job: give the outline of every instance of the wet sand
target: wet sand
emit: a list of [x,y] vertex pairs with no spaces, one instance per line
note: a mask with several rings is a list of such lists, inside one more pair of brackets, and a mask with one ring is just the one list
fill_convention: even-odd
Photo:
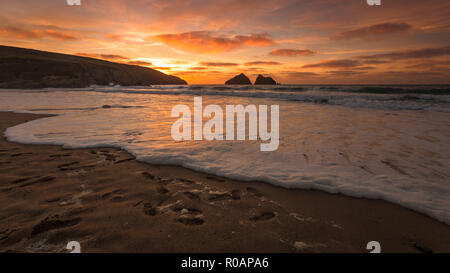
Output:
[[[125,151],[113,148],[81,149],[68,150],[59,146],[39,145],[26,145],[7,142],[2,133],[0,140],[0,252],[68,252],[65,247],[69,241],[80,241],[82,252],[368,252],[365,245],[370,241],[379,241],[383,252],[450,252],[450,226],[418,213],[384,201],[361,199],[312,191],[289,190],[257,182],[240,182],[196,172],[180,167],[152,165],[139,162]],[[0,131],[4,132],[6,128],[44,116],[30,114],[0,113]]]

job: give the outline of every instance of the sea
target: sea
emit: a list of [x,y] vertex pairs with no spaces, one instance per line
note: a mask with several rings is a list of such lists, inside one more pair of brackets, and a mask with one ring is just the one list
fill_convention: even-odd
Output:
[[[380,199],[397,204],[427,215],[450,225],[450,86],[442,85],[417,86],[409,85],[381,86],[303,85],[251,86],[199,85],[172,86],[94,86],[78,89],[0,90],[0,111],[12,111],[22,113],[53,114],[53,116],[35,120],[6,129],[5,135],[9,141],[32,144],[58,144],[67,148],[114,147],[124,149],[143,162],[176,165],[202,172],[244,181],[256,181],[275,185],[290,189],[316,190],[361,198]],[[221,141],[217,140],[175,141],[171,135],[171,127],[178,118],[170,116],[173,107],[180,104],[193,107],[194,96],[201,96],[204,106],[214,104],[224,108],[228,105],[279,105],[279,146],[276,151],[264,152],[260,150],[261,140]]]

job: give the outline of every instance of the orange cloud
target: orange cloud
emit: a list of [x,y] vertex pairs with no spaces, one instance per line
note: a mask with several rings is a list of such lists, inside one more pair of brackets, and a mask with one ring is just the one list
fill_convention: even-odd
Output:
[[242,71],[244,73],[252,72],[265,73],[266,71],[265,69],[258,67],[252,67],[243,69],[239,70]]
[[314,77],[319,76],[321,75],[313,72],[308,72],[290,71],[283,71],[282,74],[287,75],[289,77],[299,78],[310,77]]
[[285,57],[306,56],[309,56],[315,54],[313,51],[306,49],[307,50],[288,49],[275,49],[277,50],[273,50],[268,54],[272,56]]
[[376,36],[396,33],[405,32],[411,29],[410,25],[406,23],[382,23],[374,25],[360,28],[352,30],[339,33],[331,37],[332,40],[347,40],[354,39],[371,37]]
[[145,42],[145,39],[141,36],[137,35],[133,35],[125,34],[127,35],[111,34],[105,34],[104,37],[109,40],[112,40],[118,42],[124,42],[137,43],[141,43]]
[[240,65],[236,63],[232,63],[216,62],[202,62],[198,64],[201,64],[199,65],[206,66],[222,67],[226,67],[236,66]]
[[122,36],[115,34],[107,34],[106,33],[105,38],[113,40],[117,40],[118,41],[122,39]]
[[418,63],[407,66],[406,68],[414,68],[431,69],[435,69],[446,68],[446,69],[450,68],[450,60],[439,61],[437,60],[424,60],[426,61],[421,61]]
[[50,29],[38,30],[40,29],[28,29],[16,27],[0,27],[0,35],[9,37],[13,37],[21,39],[31,39],[50,38],[61,41],[76,40],[79,39],[72,35]]
[[255,61],[251,62],[248,62],[244,64],[245,66],[262,65],[281,65],[281,63],[272,61]]
[[378,54],[372,55],[360,56],[356,57],[360,59],[371,60],[385,59],[392,60],[399,60],[414,59],[429,58],[443,56],[450,55],[450,46],[444,46],[446,47],[432,48],[425,48],[413,50],[395,51],[396,52]]
[[33,39],[40,38],[43,36],[42,35],[39,30],[29,30],[16,27],[0,27],[0,33],[2,36],[13,37],[21,39]]
[[76,40],[78,39],[74,36],[69,34],[67,34],[60,32],[55,31],[50,29],[45,29],[47,30],[44,30],[45,35],[53,38],[57,40],[64,41],[72,40]]
[[239,35],[232,37],[215,36],[213,33],[205,31],[193,31],[195,32],[190,32],[175,34],[164,34],[156,36],[157,39],[169,46],[182,50],[200,53],[220,53],[235,50],[244,46],[267,46],[275,44],[268,34]]
[[379,64],[386,64],[391,62],[384,60],[364,60],[364,64],[368,64],[372,65]]
[[197,71],[200,70],[206,70],[209,68],[205,67],[191,67],[188,69]]
[[377,68],[373,66],[363,66],[354,68],[356,70],[373,70]]
[[131,65],[146,66],[151,66],[152,64],[153,63],[142,61],[128,61],[127,63]]
[[360,66],[360,62],[356,60],[352,60],[344,59],[342,60],[325,60],[315,64],[310,64],[302,66],[302,68],[317,68],[321,67],[328,68],[343,68],[356,67]]
[[152,67],[153,69],[160,70],[171,70],[171,68],[169,67]]
[[363,71],[345,70],[340,70],[336,71],[327,71],[326,73],[333,76],[346,77],[360,75],[365,74],[367,73]]

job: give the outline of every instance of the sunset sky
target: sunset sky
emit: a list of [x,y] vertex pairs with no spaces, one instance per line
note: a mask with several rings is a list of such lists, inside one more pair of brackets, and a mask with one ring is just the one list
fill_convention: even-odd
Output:
[[293,83],[304,84],[352,84],[415,83],[435,84],[450,83],[450,0],[382,0],[382,6],[368,6],[365,0],[207,0],[110,0],[82,0],[82,6],[68,6],[65,0],[0,0],[0,44],[93,57],[150,67],[183,78],[191,84],[223,83],[230,77],[243,72],[253,80],[259,74],[270,75],[283,84]]

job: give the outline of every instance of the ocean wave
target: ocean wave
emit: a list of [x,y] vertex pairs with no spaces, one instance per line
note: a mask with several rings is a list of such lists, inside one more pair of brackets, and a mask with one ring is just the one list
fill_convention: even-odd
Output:
[[34,112],[40,112],[61,111],[91,111],[101,109],[112,109],[117,108],[121,109],[138,108],[144,108],[147,106],[140,106],[120,105],[106,105],[108,104],[97,107],[78,107],[58,108],[37,108],[27,109],[27,111]]
[[[445,112],[450,112],[450,95],[443,95],[421,94],[417,92],[417,88],[409,87],[403,90],[403,94],[390,94],[385,90],[379,94],[368,92],[357,93],[369,87],[339,87],[333,86],[329,87],[319,86],[264,86],[260,87],[250,86],[235,86],[195,85],[193,86],[176,86],[173,88],[156,86],[149,89],[137,89],[121,87],[119,88],[103,88],[91,90],[95,92],[116,93],[141,94],[180,95],[203,96],[226,96],[256,98],[265,98],[309,103],[334,105],[350,107],[392,110],[423,110]],[[438,92],[435,90],[447,90],[443,87],[440,89],[432,88],[430,92]],[[411,94],[407,93],[406,90],[412,90]]]
[[[150,147],[143,149],[127,142],[117,140],[89,141],[85,139],[79,139],[69,134],[51,134],[41,135],[28,133],[33,131],[33,123],[45,122],[45,118],[40,121],[34,121],[6,129],[5,136],[9,141],[26,144],[61,145],[66,148],[119,148],[127,151],[139,161],[151,164],[162,164],[179,166],[206,173],[243,181],[254,181],[263,182],[289,189],[316,190],[334,194],[342,194],[359,198],[380,199],[409,208],[432,217],[450,225],[449,199],[450,189],[446,184],[429,183],[410,177],[391,177],[384,175],[378,175],[361,179],[352,178],[346,174],[357,172],[359,168],[342,166],[340,172],[336,173],[332,166],[316,165],[309,165],[307,170],[301,170],[287,166],[283,161],[285,156],[270,160],[271,164],[262,160],[253,162],[247,159],[245,164],[235,160],[236,151],[245,151],[246,155],[251,154],[247,147],[238,144],[239,148],[226,147],[190,149],[157,149]],[[214,149],[213,157],[221,153],[224,160],[228,159],[225,155],[231,158],[225,163],[218,164],[208,153]],[[143,132],[137,131],[123,133],[127,136],[140,136]]]
[[[324,104],[356,108],[362,108],[392,110],[418,110],[444,112],[450,112],[450,94],[448,86],[406,86],[402,87],[392,86],[322,86],[276,85],[265,86],[239,85],[235,86],[217,85],[182,85],[168,86],[164,85],[147,87],[143,86],[131,87],[108,86],[79,89],[62,89],[58,88],[37,90],[4,90],[0,92],[18,92],[23,93],[46,92],[86,92],[115,93],[149,95],[160,95],[213,96],[259,98],[300,102],[305,103]],[[125,108],[129,106],[112,105],[108,108]],[[83,109],[67,109],[71,110],[85,110]],[[44,111],[41,109],[33,111]]]
[[[183,89],[198,90],[230,90],[243,91],[247,90],[262,91],[271,91],[280,92],[284,91],[289,92],[301,92],[309,90],[329,91],[340,92],[346,92],[368,94],[409,94],[450,95],[450,86],[446,85],[427,85],[419,86],[421,85],[403,86],[372,86],[340,85],[329,85],[331,86],[323,85],[231,85],[191,85],[186,87]],[[164,86],[155,86],[154,89],[171,89],[170,87]],[[174,89],[178,89],[181,87],[177,87]]]
[[[278,92],[267,86],[258,91],[250,90],[216,90],[202,86],[196,90],[185,87],[158,89],[112,87],[98,88],[94,90],[53,90],[38,94],[22,92],[0,92],[0,109],[4,111],[23,111],[29,109],[59,115],[33,121],[10,128],[6,131],[6,137],[11,141],[34,144],[58,144],[70,148],[93,147],[115,147],[127,150],[142,162],[178,165],[204,172],[241,180],[261,181],[288,188],[313,189],[359,197],[382,199],[422,212],[450,224],[450,216],[448,152],[448,113],[425,113],[414,111],[380,111],[351,109],[355,107],[370,108],[422,110],[448,112],[450,97],[418,94],[357,94],[350,92],[335,92],[308,89],[300,92]],[[272,153],[261,153],[257,142],[174,142],[170,136],[172,120],[169,116],[173,106],[177,104],[192,104],[192,95],[236,96],[231,99],[227,97],[209,97],[204,100],[221,105],[250,103],[248,97],[268,98],[255,100],[255,104],[279,104],[283,110],[280,117],[282,131],[279,150]],[[301,105],[290,101],[306,102]],[[329,107],[335,105],[346,107]]]

